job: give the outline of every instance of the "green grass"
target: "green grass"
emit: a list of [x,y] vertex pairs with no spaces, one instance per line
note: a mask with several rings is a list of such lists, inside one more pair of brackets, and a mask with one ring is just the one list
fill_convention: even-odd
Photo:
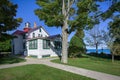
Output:
[[12,56],[7,56],[5,57],[1,57],[0,60],[0,65],[3,64],[8,64],[17,63],[25,61],[25,59],[22,59],[18,57]]
[[[87,69],[96,71],[106,73],[115,75],[120,76],[120,61],[115,61],[113,64],[110,59],[105,59],[93,57],[89,57],[87,58],[70,58],[68,61],[68,65],[74,66]],[[60,60],[56,59],[58,60],[54,60],[51,62],[61,63]]]
[[43,65],[36,64],[33,64],[29,65],[21,66],[17,67],[4,69],[0,69],[0,80],[93,80],[93,79],[86,77],[71,73],[65,71],[50,67]]

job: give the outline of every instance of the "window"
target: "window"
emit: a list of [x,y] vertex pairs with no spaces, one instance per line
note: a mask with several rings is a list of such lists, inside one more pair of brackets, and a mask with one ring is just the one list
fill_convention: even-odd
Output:
[[40,27],[39,32],[41,32],[41,28]]
[[38,34],[38,37],[40,37],[40,34]]
[[24,41],[23,45],[23,49],[26,49],[26,43]]
[[35,33],[33,33],[33,38],[35,38]]
[[43,37],[42,34],[38,34],[38,37]]
[[41,33],[41,37],[44,37],[42,35]]
[[54,41],[54,43],[55,47],[53,48],[57,49],[61,49],[62,47],[62,43],[59,41]]
[[23,36],[23,39],[27,38],[26,37],[25,33]]
[[50,40],[43,40],[43,49],[50,49]]
[[32,40],[30,41],[29,42],[29,49],[37,49],[37,40]]

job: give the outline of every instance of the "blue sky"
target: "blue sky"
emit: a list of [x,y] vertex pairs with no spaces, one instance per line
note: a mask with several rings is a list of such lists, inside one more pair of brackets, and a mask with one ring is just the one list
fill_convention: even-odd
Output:
[[[38,17],[34,14],[34,10],[40,7],[36,4],[36,0],[10,0],[12,3],[13,1],[13,3],[18,5],[17,13],[16,17],[20,17],[24,20],[23,21],[19,27],[16,29],[23,30],[25,23],[26,22],[30,22],[31,24],[31,26],[32,28],[35,21],[37,24],[37,26],[43,26],[47,31],[50,35],[61,34],[61,28],[51,27],[47,27],[49,26],[45,25],[43,21],[40,21]],[[111,4],[108,2],[102,2],[100,7],[101,11],[104,11],[108,9],[108,6]],[[106,29],[106,28],[108,21],[104,22],[101,21],[101,24],[99,25],[101,29]],[[69,37],[68,39],[69,41],[74,34],[73,32]]]

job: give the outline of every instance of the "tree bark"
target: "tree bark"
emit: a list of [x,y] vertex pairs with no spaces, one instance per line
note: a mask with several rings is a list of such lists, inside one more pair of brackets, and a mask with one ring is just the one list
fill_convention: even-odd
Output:
[[62,28],[62,58],[61,62],[63,63],[67,63],[68,61],[68,33],[66,31],[67,23],[66,21]]
[[112,62],[114,62],[114,54],[112,52]]
[[[68,61],[68,18],[69,14],[68,16],[67,12],[65,8],[65,4],[64,0],[63,0],[62,11],[62,13],[64,16],[63,24],[62,29],[62,57],[61,62],[63,63],[67,63]],[[70,0],[68,0],[68,1],[69,1]]]
[[96,42],[96,53],[98,53],[98,44]]

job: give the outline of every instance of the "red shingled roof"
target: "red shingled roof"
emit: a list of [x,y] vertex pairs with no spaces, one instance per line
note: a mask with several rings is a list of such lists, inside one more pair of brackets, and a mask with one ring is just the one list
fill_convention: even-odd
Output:
[[32,29],[30,28],[24,28],[24,32],[26,32],[26,33]]

